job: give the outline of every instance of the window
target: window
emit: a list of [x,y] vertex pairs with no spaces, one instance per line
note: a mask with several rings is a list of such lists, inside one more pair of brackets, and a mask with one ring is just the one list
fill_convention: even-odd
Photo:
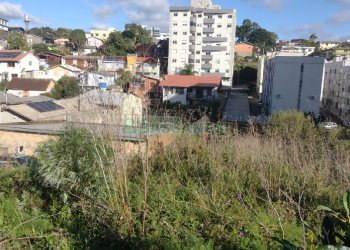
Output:
[[174,33],[173,31],[173,35],[177,35],[177,34],[176,30]]
[[99,36],[98,32],[97,34],[96,32],[95,36]]
[[182,45],[186,45],[187,41],[186,43],[186,40],[182,40]]
[[175,63],[178,61],[176,59],[172,59],[172,62]]
[[200,63],[200,60],[198,59],[197,58],[196,63]]
[[12,74],[12,76],[11,74],[12,78],[17,78],[18,76],[18,74]]
[[177,44],[177,41],[175,40],[174,39],[173,44]]
[[233,26],[230,24],[228,24],[227,27],[230,28]]
[[176,18],[178,15],[178,13],[175,12],[174,15]]
[[173,23],[173,26],[178,26],[178,24],[177,23]]
[[29,66],[32,66],[32,61],[29,61]]
[[217,69],[216,68],[215,73],[219,73],[220,71],[221,70]]
[[217,64],[220,64],[220,60],[215,60],[216,65]]
[[15,62],[8,62],[8,67],[15,67]]
[[104,32],[103,36],[106,37],[107,36]]
[[226,73],[229,73],[229,70],[226,70]]
[[177,94],[184,94],[184,88],[176,88],[175,91]]
[[220,24],[216,26],[219,28],[222,28],[222,25]]
[[233,18],[233,15],[228,15],[228,18]]
[[223,15],[218,15],[218,19],[219,17],[221,20],[222,16]]
[[184,13],[183,16],[188,16],[188,14],[186,13]]
[[196,51],[196,54],[200,54],[201,52],[200,51]]
[[197,33],[197,36],[201,36],[201,33]]
[[202,14],[198,14],[198,18],[201,18],[202,16]]
[[187,25],[187,23],[183,23],[183,26],[186,27]]
[[187,32],[183,32],[183,35],[187,35]]

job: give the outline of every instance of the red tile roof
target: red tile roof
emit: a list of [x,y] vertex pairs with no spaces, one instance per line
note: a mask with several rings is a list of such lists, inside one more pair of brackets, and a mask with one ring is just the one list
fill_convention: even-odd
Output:
[[165,75],[165,80],[161,81],[161,86],[166,87],[181,87],[185,88],[192,87],[219,87],[221,83],[221,77],[217,76],[203,76],[183,75],[167,75],[166,77]]
[[141,57],[137,56],[137,63],[157,63],[157,60],[151,57]]
[[11,90],[38,91],[46,91],[48,88],[51,82],[53,82],[52,80],[48,79],[42,79],[24,78],[13,78],[8,84],[8,89]]

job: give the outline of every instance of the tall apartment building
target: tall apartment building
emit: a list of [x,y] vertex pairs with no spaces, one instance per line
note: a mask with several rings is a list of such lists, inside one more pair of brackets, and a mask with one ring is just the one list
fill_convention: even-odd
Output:
[[341,61],[337,61],[326,63],[325,68],[325,78],[323,94],[323,99],[322,103],[324,107],[328,109],[331,113],[339,117],[345,124],[350,125],[350,58]]
[[169,51],[168,74],[177,74],[184,68],[186,64],[193,64],[195,75],[201,75],[222,76],[222,86],[231,87],[234,68],[234,53],[236,22],[236,10],[232,9],[221,9],[220,6],[215,5],[209,0],[192,0],[191,7],[170,7],[169,42]]
[[263,103],[267,116],[278,112],[290,110],[297,110],[307,113],[311,112],[315,115],[319,114],[321,103],[323,90],[324,76],[324,71],[325,59],[317,57],[276,56],[265,61],[263,88]]

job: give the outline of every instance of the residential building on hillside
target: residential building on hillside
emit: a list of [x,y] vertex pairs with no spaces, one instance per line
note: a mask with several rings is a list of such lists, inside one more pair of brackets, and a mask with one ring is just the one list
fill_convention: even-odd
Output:
[[156,38],[160,37],[160,28],[158,27],[148,26],[142,25],[142,26],[149,34],[152,38]]
[[161,81],[160,85],[162,88],[163,101],[168,101],[172,103],[190,104],[195,102],[213,100],[217,99],[218,95],[218,91],[221,86],[222,80],[221,76],[202,76],[180,75],[165,75],[165,80]]
[[270,59],[267,59],[265,63],[263,90],[263,105],[267,115],[270,115],[279,112],[289,110],[297,110],[307,113],[312,112],[315,116],[319,113],[322,97],[323,90],[324,72],[325,59],[317,57],[297,57],[277,56]]
[[320,41],[322,42],[318,42],[320,50],[322,51],[332,49],[338,47],[340,44],[340,42],[328,41]]
[[22,75],[23,78],[27,78],[46,79],[51,79],[55,81],[56,81],[60,80],[63,76],[74,77],[78,78],[81,73],[85,72],[81,69],[70,65],[58,65],[42,70],[32,71]]
[[0,18],[0,29],[5,31],[9,31],[8,20],[4,19],[5,18]]
[[32,45],[40,44],[44,43],[44,41],[42,37],[31,34],[27,34],[26,33],[25,38],[29,47],[31,48],[34,46]]
[[110,29],[104,30],[97,29],[93,29],[89,32],[92,34],[92,37],[95,37],[100,39],[104,41],[106,41],[111,33],[114,32],[118,31],[117,29],[111,28]]
[[169,31],[170,32],[169,49],[168,74],[172,75],[177,74],[188,64],[194,65],[194,71],[196,75],[205,76],[218,76],[222,77],[222,84],[226,87],[232,87],[232,82],[234,63],[234,53],[236,20],[236,10],[232,9],[221,9],[220,6],[212,5],[211,0],[192,0],[192,7],[170,7],[170,22]]
[[333,51],[333,57],[339,57],[350,56],[350,47],[337,47],[339,48],[334,48]]
[[157,78],[147,77],[134,77],[128,84],[128,90],[127,88],[128,93],[134,94],[140,98],[144,101],[153,100],[159,100],[161,95],[160,80],[161,82],[161,80]]
[[32,54],[27,52],[15,50],[0,50],[0,76],[1,80],[5,80],[10,81],[14,78],[23,76],[21,75],[29,71],[39,70],[39,63],[40,65],[39,59]]
[[314,53],[316,48],[314,47],[299,46],[291,45],[281,45],[283,46],[279,46],[276,50],[278,55],[279,54],[280,54],[284,56],[288,56],[289,53],[292,56],[308,56],[313,53]]
[[237,53],[238,56],[245,57],[253,56],[254,52],[254,45],[249,43],[243,42],[239,43],[238,42],[235,46],[234,52]]
[[39,96],[42,94],[51,92],[55,85],[54,81],[50,79],[43,79],[23,78],[14,78],[7,84],[8,93],[19,97],[28,97]]
[[47,53],[41,53],[37,54],[37,57],[45,63],[43,64],[46,64],[50,66],[55,66],[61,64],[62,55],[61,57],[61,55],[49,52]]
[[78,67],[79,68],[84,69],[97,70],[99,60],[102,60],[103,57],[101,56],[63,56],[62,59],[62,64],[66,64]]
[[331,113],[339,117],[346,125],[350,125],[350,58],[343,61],[337,61],[329,62],[325,64],[325,77],[323,95],[323,102],[322,100],[323,107],[327,108]]
[[79,82],[79,86],[85,89],[85,88],[90,89],[94,88],[99,88],[101,84],[104,84],[107,88],[112,86],[115,85],[115,82],[117,78],[117,74],[116,73],[106,72],[84,72],[86,73],[79,74],[78,78]]

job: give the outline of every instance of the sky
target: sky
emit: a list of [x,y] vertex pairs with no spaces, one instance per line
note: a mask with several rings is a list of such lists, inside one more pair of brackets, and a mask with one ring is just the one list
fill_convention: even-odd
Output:
[[[24,26],[22,19],[25,13],[28,13],[31,19],[30,27],[50,26],[54,28],[63,27],[75,29],[79,28],[88,31],[92,28],[104,28],[115,27],[122,31],[125,23],[134,22],[140,24],[160,27],[162,31],[167,31],[168,24],[169,6],[190,6],[190,0],[46,0],[18,0],[0,1],[0,16],[10,20],[10,26]],[[307,38],[315,32],[320,40],[331,41],[335,40],[342,41],[350,40],[350,0],[211,0],[215,4],[219,4],[224,9],[237,9],[237,23],[241,24],[245,18],[257,22],[260,26],[276,33],[280,39],[285,40],[297,38]]]

